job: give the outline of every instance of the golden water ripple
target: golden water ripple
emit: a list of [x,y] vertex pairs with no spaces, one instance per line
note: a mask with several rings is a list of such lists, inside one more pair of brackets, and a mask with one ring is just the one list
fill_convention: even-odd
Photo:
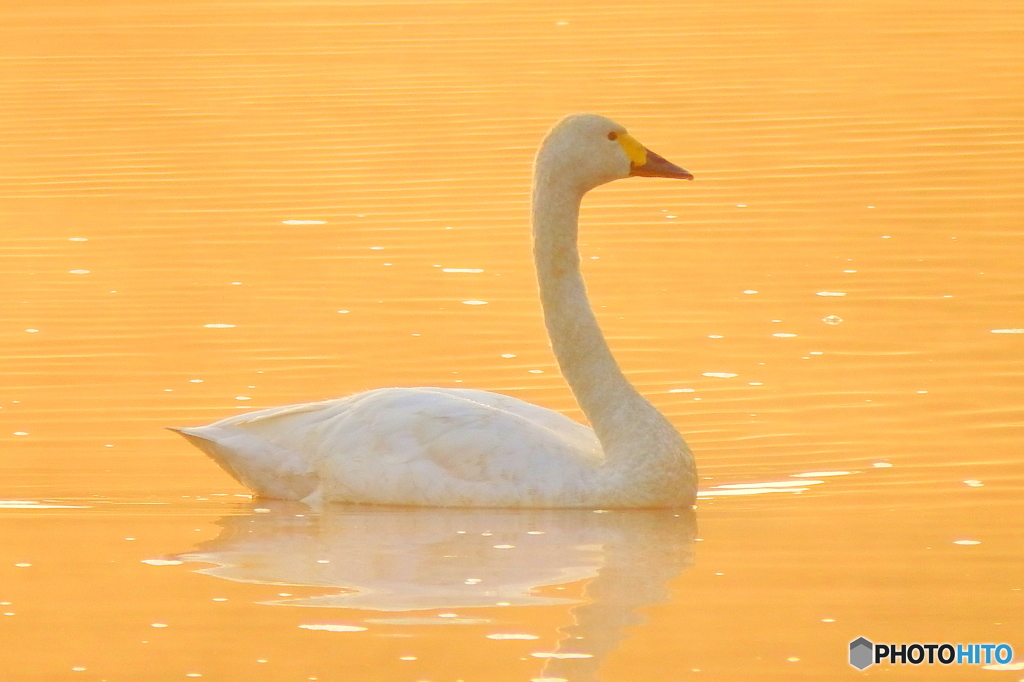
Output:
[[[559,4],[532,2],[118,3],[47,0],[6,9],[0,32],[0,372],[0,615],[0,672],[26,679],[268,679],[544,679],[673,680],[696,674],[713,679],[832,679],[846,673],[846,645],[857,635],[903,641],[1007,641],[1024,651],[1020,576],[1024,422],[1021,291],[1024,62],[1020,48],[1024,11],[1008,0],[968,8],[945,0],[835,4],[731,2]],[[556,367],[539,317],[527,225],[530,164],[539,138],[559,115],[591,109],[619,120],[650,147],[694,172],[697,182],[628,181],[594,191],[584,206],[581,255],[600,321],[627,375],[685,434],[697,455],[703,491],[771,491],[702,497],[692,552],[644,521],[632,529],[659,584],[644,584],[615,553],[630,546],[629,521],[562,524],[596,529],[585,570],[522,598],[550,605],[460,609],[446,629],[441,610],[374,620],[372,610],[281,607],[331,598],[315,588],[221,581],[188,565],[140,563],[230,546],[247,523],[275,542],[312,546],[330,533],[287,524],[303,511],[260,511],[221,470],[161,427],[204,423],[236,412],[400,384],[499,390],[582,418]],[[409,549],[401,523],[372,539]],[[392,524],[381,510],[365,510],[367,528]],[[500,641],[486,636],[529,632],[538,640]],[[974,670],[934,669],[928,674],[959,679]],[[601,640],[595,654],[571,638]]]

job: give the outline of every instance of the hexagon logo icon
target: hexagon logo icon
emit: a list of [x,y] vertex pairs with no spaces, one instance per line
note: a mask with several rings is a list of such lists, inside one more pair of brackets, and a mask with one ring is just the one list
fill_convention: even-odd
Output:
[[859,670],[863,670],[873,664],[873,643],[862,636],[850,642],[849,649],[849,664]]

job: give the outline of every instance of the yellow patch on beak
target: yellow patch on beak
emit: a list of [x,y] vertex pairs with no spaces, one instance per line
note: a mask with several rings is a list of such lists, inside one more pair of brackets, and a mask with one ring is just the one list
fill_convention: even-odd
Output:
[[622,133],[617,136],[616,141],[620,144],[630,159],[633,166],[644,166],[647,162],[647,150],[642,144],[630,135],[626,133]]

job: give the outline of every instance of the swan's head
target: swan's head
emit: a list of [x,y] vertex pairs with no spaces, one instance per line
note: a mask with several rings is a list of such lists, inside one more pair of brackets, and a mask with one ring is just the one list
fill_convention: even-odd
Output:
[[554,181],[567,182],[584,192],[604,183],[631,176],[663,177],[693,180],[693,176],[688,172],[647,149],[627,132],[624,127],[607,118],[593,114],[575,114],[563,118],[548,133],[537,155],[536,172],[548,182]]

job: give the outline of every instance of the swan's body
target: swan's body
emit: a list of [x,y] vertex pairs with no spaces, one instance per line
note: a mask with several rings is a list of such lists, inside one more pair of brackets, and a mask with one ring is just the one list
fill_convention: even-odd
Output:
[[504,395],[468,389],[390,388],[373,390],[345,398],[258,411],[222,420],[205,427],[176,429],[242,483],[261,496],[308,501],[439,506],[546,507],[658,507],[692,505],[697,483],[692,455],[677,431],[624,377],[609,350],[586,297],[576,244],[579,207],[584,193],[603,183],[631,175],[690,178],[690,174],[645,149],[614,122],[599,116],[583,114],[563,118],[546,137],[536,160],[533,199],[534,250],[546,325],[559,365],[594,430],[550,410]]

